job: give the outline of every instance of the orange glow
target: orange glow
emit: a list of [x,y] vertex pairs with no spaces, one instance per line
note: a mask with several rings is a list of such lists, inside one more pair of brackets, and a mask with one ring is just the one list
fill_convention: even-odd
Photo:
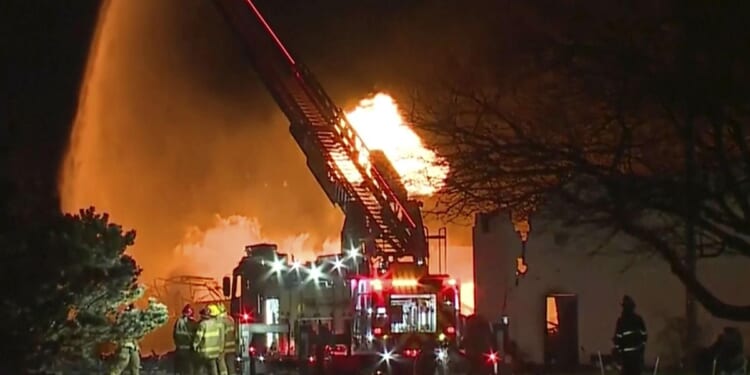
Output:
[[546,311],[547,331],[550,333],[556,333],[558,329],[559,324],[559,320],[556,300],[554,296],[548,296],[546,299]]
[[418,286],[418,281],[414,279],[396,279],[392,280],[392,286],[395,287],[413,287]]
[[517,257],[516,262],[516,274],[519,276],[525,276],[528,270],[528,266],[523,257]]
[[475,309],[474,292],[474,282],[463,282],[460,286],[460,293],[461,305],[460,309],[462,315],[469,315],[473,314]]
[[204,229],[194,226],[186,229],[183,239],[173,250],[172,264],[174,274],[191,270],[193,266],[200,265],[200,275],[211,277],[220,280],[224,276],[229,274],[244,254],[244,247],[249,244],[265,242],[276,243],[280,251],[294,256],[296,261],[306,262],[314,260],[318,255],[337,252],[341,242],[331,239],[325,241],[322,248],[317,248],[311,243],[309,234],[282,237],[270,236],[263,232],[261,225],[257,219],[236,215],[225,217],[215,215],[213,223],[210,227]]
[[[348,119],[370,151],[381,150],[392,164],[395,170],[401,178],[408,193],[413,196],[430,196],[441,188],[448,172],[448,166],[432,151],[426,148],[419,137],[405,122],[394,99],[389,94],[379,93],[369,98],[363,99],[355,109],[346,113]],[[352,182],[357,183],[362,181],[361,175],[353,171],[347,174],[347,179]],[[344,161],[336,161],[342,170],[353,170],[344,165]],[[368,163],[365,159],[359,162]]]

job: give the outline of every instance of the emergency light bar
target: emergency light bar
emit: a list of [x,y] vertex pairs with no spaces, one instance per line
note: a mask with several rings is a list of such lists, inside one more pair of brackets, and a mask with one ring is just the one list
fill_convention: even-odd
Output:
[[419,285],[418,281],[415,279],[393,279],[391,283],[393,287],[415,287]]

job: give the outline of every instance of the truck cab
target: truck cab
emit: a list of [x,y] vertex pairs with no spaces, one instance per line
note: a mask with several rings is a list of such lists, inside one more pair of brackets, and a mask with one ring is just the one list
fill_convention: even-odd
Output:
[[[310,361],[316,345],[350,345],[351,309],[350,289],[347,282],[348,270],[353,264],[347,263],[346,256],[332,255],[319,257],[314,261],[303,263],[279,251],[275,244],[264,243],[247,246],[245,255],[232,272],[232,276],[223,278],[223,287],[225,295],[230,298],[230,312],[235,319],[237,331],[238,358],[240,363],[249,362],[253,356],[258,363]],[[317,342],[324,337],[326,342]]]

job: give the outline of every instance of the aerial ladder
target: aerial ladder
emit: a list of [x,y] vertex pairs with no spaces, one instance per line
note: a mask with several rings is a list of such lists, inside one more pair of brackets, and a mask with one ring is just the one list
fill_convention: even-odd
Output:
[[370,266],[359,272],[366,273],[379,272],[384,274],[392,262],[412,262],[428,272],[428,234],[422,220],[421,203],[409,197],[394,168],[382,152],[369,150],[343,112],[330,98],[312,74],[296,56],[292,55],[277,36],[252,0],[215,0],[223,14],[243,41],[260,78],[290,122],[289,130],[307,158],[307,165],[333,204],[339,207],[346,217],[342,231],[342,249],[359,249],[366,258],[370,260]]

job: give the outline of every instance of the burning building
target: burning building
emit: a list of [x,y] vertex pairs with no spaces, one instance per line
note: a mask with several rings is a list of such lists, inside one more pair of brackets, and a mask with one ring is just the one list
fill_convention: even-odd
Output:
[[[626,294],[635,298],[638,312],[644,317],[649,334],[646,353],[647,365],[659,357],[662,364],[674,363],[682,356],[680,341],[684,334],[685,289],[665,263],[660,261],[657,255],[639,251],[637,244],[630,243],[624,238],[609,238],[608,234],[588,228],[564,228],[537,221],[529,236],[526,252],[526,274],[517,279],[516,270],[521,247],[519,237],[506,215],[477,215],[473,227],[476,311],[497,322],[503,315],[509,318],[509,334],[520,350],[522,359],[536,364],[572,366],[598,360],[598,352],[606,356],[611,353],[616,320],[619,315],[621,298]],[[750,262],[740,257],[727,256],[701,260],[698,265],[699,279],[722,300],[736,304],[747,303],[747,290],[738,286],[750,284]],[[739,324],[710,317],[705,311],[699,309],[699,323],[702,343],[708,345],[725,326]],[[746,335],[750,333],[750,324],[740,324]]]

